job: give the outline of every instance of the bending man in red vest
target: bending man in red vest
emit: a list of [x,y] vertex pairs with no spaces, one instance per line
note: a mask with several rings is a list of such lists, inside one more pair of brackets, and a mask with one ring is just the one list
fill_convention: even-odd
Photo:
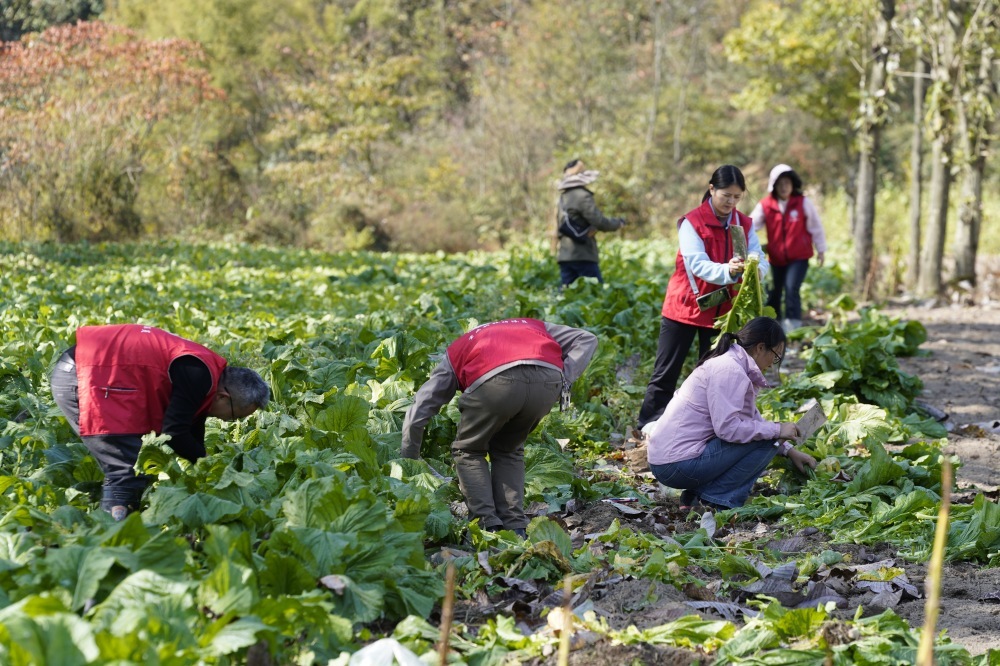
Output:
[[567,387],[583,373],[597,347],[597,336],[584,330],[527,319],[509,319],[479,326],[454,341],[427,381],[418,391],[404,421],[402,436],[402,457],[419,458],[424,429],[429,420],[459,391],[463,392],[458,404],[461,415],[456,438],[451,447],[457,476],[472,517],[479,518],[481,527],[488,530],[509,529],[524,537],[527,521],[523,508],[524,486],[524,443],[530,433],[559,400],[563,387]]
[[249,415],[268,403],[269,389],[259,374],[247,368],[228,367],[225,359],[202,346],[161,329],[135,324],[80,327],[76,332],[77,344],[62,353],[50,377],[54,400],[97,461],[105,475],[101,507],[119,521],[136,508],[150,478],[136,476],[134,469],[143,436],[151,431],[171,436],[169,444],[178,455],[192,462],[205,455],[204,437],[206,416],[232,421]]

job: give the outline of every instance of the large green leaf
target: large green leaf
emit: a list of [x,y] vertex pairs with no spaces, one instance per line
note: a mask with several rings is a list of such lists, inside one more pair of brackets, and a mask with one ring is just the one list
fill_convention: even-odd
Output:
[[283,554],[270,550],[265,557],[258,576],[262,594],[274,597],[279,597],[287,595],[297,595],[315,588],[318,576],[311,574],[301,562],[299,557]]
[[363,429],[367,422],[371,405],[364,399],[349,395],[339,394],[327,398],[323,409],[314,416],[312,422],[314,427],[326,432],[345,435],[356,429]]
[[197,598],[199,607],[207,607],[217,615],[229,615],[240,616],[249,614],[258,599],[256,573],[252,568],[226,560],[219,563],[202,579],[198,589]]
[[529,446],[525,453],[525,494],[542,493],[558,486],[571,484],[573,477],[573,464],[569,457],[546,446]]
[[378,533],[388,525],[387,508],[368,488],[352,482],[350,489],[343,477],[337,478],[327,477],[320,479],[310,479],[297,489],[288,493],[283,508],[288,524],[294,527],[311,527],[352,534]]
[[559,551],[567,558],[571,556],[573,549],[572,541],[567,533],[557,523],[547,518],[539,517],[532,520],[527,530],[530,541],[534,543],[539,543],[543,541],[550,541],[555,544]]
[[150,495],[150,505],[143,517],[146,521],[163,524],[176,520],[190,528],[195,528],[218,522],[236,519],[244,512],[244,508],[234,502],[201,492],[189,493],[185,488],[165,486],[156,488]]
[[881,444],[873,443],[868,446],[870,456],[861,467],[849,485],[850,491],[859,492],[878,486],[885,485],[900,477],[905,476],[905,470],[891,458]]
[[9,663],[36,666],[86,666],[99,658],[100,652],[94,638],[92,629],[86,621],[71,613],[43,613],[30,598],[17,605],[19,613],[4,613],[0,618],[0,642],[8,651]]
[[71,545],[64,548],[49,551],[43,563],[48,569],[50,574],[64,586],[72,590],[71,610],[79,611],[85,603],[94,598],[103,580],[116,561],[115,549],[97,548],[87,548],[77,545]]
[[259,636],[268,632],[270,628],[256,618],[243,618],[233,619],[229,616],[225,616],[207,626],[200,637],[200,642],[206,648],[204,652],[207,656],[213,656],[228,655],[253,645],[259,642]]

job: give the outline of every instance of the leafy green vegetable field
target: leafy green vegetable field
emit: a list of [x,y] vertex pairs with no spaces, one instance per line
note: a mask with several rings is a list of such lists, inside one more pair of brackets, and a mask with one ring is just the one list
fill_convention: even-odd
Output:
[[[389,645],[435,664],[446,567],[457,571],[450,663],[489,664],[550,660],[560,641],[554,618],[565,576],[572,582],[576,655],[643,646],[651,663],[732,664],[913,664],[920,632],[891,611],[891,598],[922,596],[922,580],[907,580],[900,563],[928,559],[940,491],[943,427],[913,407],[920,380],[901,372],[895,357],[918,353],[924,328],[836,298],[836,269],[814,270],[806,293],[833,313],[827,326],[797,333],[804,369],[763,395],[764,413],[785,419],[808,398],[820,400],[829,421],[805,447],[825,464],[808,480],[778,463],[747,507],[701,518],[679,515],[675,502],[625,465],[629,433],[653,363],[662,298],[674,251],[666,242],[617,242],[604,251],[605,286],[582,280],[560,293],[556,264],[539,248],[461,255],[328,254],[222,245],[0,246],[0,654],[4,664],[348,664]],[[153,324],[204,344],[265,376],[275,396],[269,408],[237,423],[209,422],[207,457],[190,466],[156,438],[147,438],[137,466],[160,479],[144,496],[143,511],[118,524],[97,508],[101,471],[53,406],[46,373],[80,325],[127,322]],[[526,455],[529,538],[483,532],[463,518],[457,485],[430,472],[451,476],[448,449],[458,417],[454,403],[428,426],[422,462],[399,459],[401,421],[414,394],[449,341],[477,323],[511,316],[528,316],[589,329],[602,340],[594,361],[573,389],[573,408],[551,414],[531,437]],[[986,567],[1000,564],[1000,506],[982,496],[953,508],[946,558]],[[1000,664],[1000,652],[974,656],[942,635],[934,653],[940,664]],[[599,602],[611,589],[641,586],[643,599],[615,617]],[[845,547],[886,547],[896,552],[893,563],[863,564]],[[653,598],[677,598],[672,619],[642,614]],[[887,595],[876,610],[851,603],[857,587]]]

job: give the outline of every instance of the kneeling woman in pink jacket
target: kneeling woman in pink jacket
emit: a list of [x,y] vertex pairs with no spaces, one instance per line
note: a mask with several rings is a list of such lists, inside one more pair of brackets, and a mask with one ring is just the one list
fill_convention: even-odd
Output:
[[799,436],[795,422],[780,423],[764,420],[754,401],[759,390],[768,386],[763,374],[783,357],[786,337],[781,325],[774,319],[758,316],[735,334],[724,333],[717,346],[702,357],[695,369],[678,390],[650,434],[647,454],[651,470],[659,482],[670,487],[682,489],[681,504],[687,507],[699,502],[711,508],[724,509],[743,506],[755,482],[778,452],[789,457],[799,471],[817,466],[815,458],[796,449],[789,440]]

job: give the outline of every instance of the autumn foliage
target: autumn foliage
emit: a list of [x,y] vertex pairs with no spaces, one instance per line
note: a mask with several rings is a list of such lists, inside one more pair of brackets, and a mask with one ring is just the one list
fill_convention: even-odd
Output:
[[170,179],[182,183],[189,179],[182,163],[200,163],[190,157],[204,151],[198,119],[225,99],[202,66],[203,52],[195,43],[174,39],[153,41],[141,39],[130,29],[98,22],[82,22],[75,25],[53,27],[40,34],[0,46],[0,194],[0,205],[9,212],[2,222],[4,235],[51,237],[59,240],[135,237],[159,217],[141,212],[144,187],[171,188]]

